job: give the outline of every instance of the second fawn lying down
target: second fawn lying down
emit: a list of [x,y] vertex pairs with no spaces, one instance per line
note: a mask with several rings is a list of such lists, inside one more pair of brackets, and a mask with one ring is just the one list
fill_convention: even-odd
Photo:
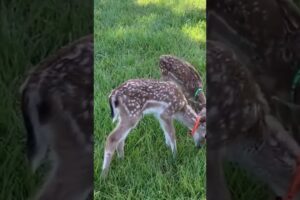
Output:
[[[144,114],[152,114],[159,120],[161,128],[162,128],[165,136],[166,144],[171,148],[174,158],[176,154],[176,141],[175,130],[173,124],[173,119],[179,120],[181,122],[190,129],[192,129],[197,118],[197,115],[190,105],[189,106],[184,95],[175,83],[166,81],[162,81],[147,79],[132,79],[134,80],[129,80],[122,84],[111,92],[109,99],[112,112],[113,121],[118,120],[118,125],[110,134],[107,139],[105,148],[103,165],[102,170],[102,178],[107,175],[111,161],[116,149],[119,157],[124,157],[124,148],[125,140],[129,133],[138,123],[142,118]],[[193,136],[196,147],[200,148],[201,144],[204,140],[205,136],[205,127],[200,125]]]
[[[242,65],[237,58],[234,53],[225,46],[217,42],[207,41],[207,71],[208,77],[207,81],[208,89],[208,102],[209,108],[207,114],[207,189],[207,200],[232,199],[227,187],[223,169],[223,160],[230,161],[238,164],[241,168],[245,169],[268,185],[271,190],[278,196],[283,197],[287,194],[289,185],[291,182],[297,166],[297,160],[300,155],[300,147],[296,142],[288,133],[277,119],[270,114],[270,110],[268,104],[247,68]],[[296,199],[300,199],[299,193]]]

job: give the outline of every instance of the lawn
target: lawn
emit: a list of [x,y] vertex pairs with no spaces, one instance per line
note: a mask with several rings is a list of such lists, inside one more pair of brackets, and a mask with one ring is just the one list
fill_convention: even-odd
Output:
[[[163,54],[173,54],[183,58],[192,63],[200,72],[205,83],[205,64],[206,16],[205,12],[206,0],[165,1],[159,0],[95,0],[95,16],[94,20],[95,44],[95,158],[95,170],[94,195],[96,200],[103,199],[205,199],[205,182],[206,176],[205,149],[197,151],[191,138],[187,136],[187,129],[176,122],[178,153],[177,159],[173,161],[170,149],[165,146],[163,133],[154,117],[145,117],[138,126],[128,137],[125,148],[125,160],[113,159],[109,176],[105,182],[100,179],[104,144],[107,136],[115,126],[112,122],[107,98],[111,90],[126,80],[139,77],[148,78],[159,78],[158,61],[159,56]],[[71,5],[67,2],[56,0],[52,0],[50,4],[36,0],[27,0],[19,1],[13,0],[1,2],[0,13],[1,24],[0,31],[0,67],[0,114],[0,199],[19,200],[27,199],[28,195],[34,191],[40,182],[40,177],[30,173],[25,155],[25,132],[20,111],[20,97],[18,91],[27,71],[47,56],[65,44],[91,31],[91,8],[89,4],[83,5],[75,2]],[[241,200],[256,199],[265,199],[264,187],[258,184],[239,170],[229,169],[227,174],[235,199]]]
[[20,111],[20,98],[19,89],[26,76],[27,72],[44,58],[62,46],[91,31],[93,24],[88,22],[92,20],[92,4],[87,2],[83,4],[76,1],[72,3],[66,1],[56,0],[47,1],[31,0],[24,0],[20,1],[14,0],[5,0],[1,1],[0,12],[0,64],[1,68],[0,73],[0,144],[0,200],[20,200],[27,199],[40,183],[40,178],[31,173],[26,159],[25,148],[25,138],[26,134]]
[[173,161],[171,150],[165,146],[163,133],[157,121],[152,116],[146,116],[127,138],[125,146],[125,160],[120,160],[114,157],[108,178],[104,181],[100,177],[105,140],[116,124],[112,123],[108,101],[108,96],[112,89],[128,79],[137,78],[159,78],[158,58],[161,54],[172,54],[183,58],[192,63],[201,74],[205,83],[205,67],[206,15],[205,11],[206,5],[206,0],[188,0],[184,1],[176,0],[170,1],[164,0],[125,0],[121,1],[99,0],[94,2],[94,32],[95,42],[94,89],[95,94],[94,111],[95,115],[94,150],[94,196],[96,200],[105,199],[205,199],[206,165],[205,148],[197,151],[191,138],[187,136],[187,128],[176,122],[178,157]]

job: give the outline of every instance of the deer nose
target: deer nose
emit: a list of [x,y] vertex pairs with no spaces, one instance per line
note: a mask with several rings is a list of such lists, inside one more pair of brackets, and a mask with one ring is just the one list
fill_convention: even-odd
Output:
[[201,147],[205,145],[205,140],[203,140],[201,141],[196,144],[196,148],[198,149],[203,148]]
[[205,145],[206,141],[205,136],[201,141],[197,143],[196,148],[199,149],[203,146]]

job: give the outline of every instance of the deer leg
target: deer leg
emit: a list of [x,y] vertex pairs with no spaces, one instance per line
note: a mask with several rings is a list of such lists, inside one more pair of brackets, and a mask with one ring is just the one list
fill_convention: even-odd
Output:
[[117,146],[117,154],[119,158],[123,159],[124,157],[124,153],[125,139],[121,141],[120,141],[118,145]]
[[132,118],[126,117],[128,118],[121,119],[119,124],[118,125],[107,138],[105,149],[104,158],[102,169],[102,174],[100,175],[104,178],[107,176],[110,164],[114,153],[116,149],[119,145],[121,145],[118,149],[120,154],[122,154],[122,148],[125,146],[122,147],[122,144],[129,133],[135,126],[139,120],[141,118]]
[[38,113],[35,102],[31,99],[32,100],[24,100],[27,99],[23,97],[22,104],[22,113],[26,130],[27,134],[27,157],[30,163],[33,172],[35,172],[42,163],[46,156],[49,145],[49,142],[46,136],[48,130],[44,128],[42,124],[40,124],[40,119],[39,121]]
[[176,156],[177,149],[176,144],[176,140],[175,131],[172,118],[170,118],[168,114],[163,114],[158,117],[160,124],[161,128],[163,129],[166,141],[166,144],[171,148],[173,155],[174,159]]
[[[231,200],[231,197],[229,192],[227,188],[227,185],[223,168],[223,161],[221,151],[223,150],[219,149],[212,149],[208,148],[207,153],[207,200],[221,200],[219,199],[226,200]],[[216,187],[218,191],[217,193],[216,191]],[[209,146],[209,142],[208,140],[208,144]]]
[[160,125],[163,130],[165,138],[165,144],[169,147],[171,148],[170,140],[167,132],[165,131],[164,126],[165,126],[164,123],[165,123],[161,117],[160,116],[156,116],[157,120],[159,121]]
[[72,118],[62,114],[60,115],[53,115],[47,126],[48,134],[52,136],[50,146],[51,144],[50,159],[52,162],[52,168],[42,188],[35,198],[35,200],[50,200],[54,199],[59,200],[69,199],[80,200],[86,200],[89,194],[92,190],[93,173],[90,171],[93,167],[92,151],[93,149],[90,143],[83,142],[80,137],[75,137],[82,134],[84,134],[74,129]]
[[[78,163],[78,165],[74,164],[74,162],[68,163],[62,163],[53,169],[48,178],[46,183],[40,192],[34,200],[50,200],[54,199],[61,200],[67,199],[82,200],[87,200],[88,195],[92,190],[92,182],[93,178],[91,175],[90,170],[92,166],[90,160],[86,159],[81,161],[83,163]],[[88,156],[84,155],[89,159],[91,155],[89,154]]]
[[[92,190],[91,184],[91,180],[89,179],[87,183],[87,178],[83,177],[84,176],[79,177],[78,172],[74,173],[73,172],[69,173],[70,168],[67,169],[69,170],[64,170],[64,174],[57,172],[56,173],[47,183],[41,192],[35,199],[36,200],[50,200],[54,199],[61,200],[67,199],[86,200],[89,194]],[[82,174],[85,175],[87,174]]]

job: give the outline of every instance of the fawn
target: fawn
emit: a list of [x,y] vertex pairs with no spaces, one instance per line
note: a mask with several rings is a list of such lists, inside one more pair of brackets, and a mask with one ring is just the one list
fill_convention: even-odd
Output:
[[[280,121],[271,114],[269,105],[258,85],[247,68],[241,63],[236,55],[226,45],[219,42],[207,40],[207,79],[208,91],[207,130],[207,200],[230,200],[231,196],[228,190],[223,170],[223,161],[228,161],[236,163],[241,167],[245,169],[268,185],[273,192],[278,196],[283,197],[287,194],[289,185],[292,179],[297,166],[297,161],[300,154],[300,148],[296,141],[288,133],[281,124]],[[299,193],[296,199],[300,199]],[[218,192],[214,191],[217,187]]]
[[[300,81],[299,69],[300,63],[299,49],[300,33],[300,12],[297,6],[290,0],[262,0],[258,1],[246,0],[229,1],[217,0],[208,1],[207,9],[208,7],[208,39],[222,42],[233,49],[240,60],[251,72],[254,78],[261,88],[271,108],[272,114],[279,114],[279,119],[283,118],[282,114],[288,116],[283,125],[293,133],[293,137],[300,143],[300,126],[295,117],[299,115],[299,111],[293,103],[300,104],[300,89],[299,85]],[[273,96],[277,96],[277,100],[274,101]]]
[[196,112],[198,113],[205,107],[206,103],[206,98],[203,92],[203,83],[201,77],[193,65],[186,61],[180,58],[173,55],[162,55],[159,59],[159,65],[161,73],[162,80],[168,81],[172,81],[178,85],[181,89],[186,97],[188,101],[189,105],[191,105]]
[[44,60],[33,69],[21,88],[22,99],[21,103],[24,122],[27,132],[27,156],[33,171],[37,170],[48,154],[51,162],[51,170],[48,175],[43,186],[34,199],[41,200],[55,200],[76,199],[81,200],[92,199],[93,173],[93,140],[92,136],[93,128],[93,37],[89,35],[78,40],[64,47],[53,55]]
[[[153,114],[159,122],[165,136],[166,145],[171,148],[174,158],[176,155],[176,141],[175,130],[173,124],[173,118],[181,122],[190,129],[192,129],[196,120],[197,115],[190,105],[188,103],[184,95],[180,89],[175,83],[168,81],[163,81],[148,79],[133,79],[125,82],[111,92],[109,97],[109,101],[112,113],[113,121],[119,120],[116,127],[110,134],[107,139],[105,147],[104,158],[102,169],[102,175],[103,179],[107,176],[110,164],[115,151],[117,149],[118,156],[122,158],[124,157],[124,150],[125,140],[129,133],[138,123],[142,118],[144,114]],[[205,136],[205,131],[202,126],[199,126],[193,136],[196,147],[200,148],[201,144],[204,140]]]

